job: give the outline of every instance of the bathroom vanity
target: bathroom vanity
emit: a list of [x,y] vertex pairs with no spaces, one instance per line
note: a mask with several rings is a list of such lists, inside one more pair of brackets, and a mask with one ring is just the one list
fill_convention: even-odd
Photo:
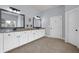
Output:
[[25,29],[25,16],[23,14],[19,14],[12,12],[2,9],[0,9],[0,52],[3,52],[1,53],[5,52],[10,51],[10,50],[21,46],[28,43],[38,39],[44,36],[45,36],[45,29],[44,29],[40,27],[39,29],[35,28],[34,27],[29,29]]
[[21,29],[23,30],[20,29],[12,32],[0,33],[0,52],[3,52],[1,53],[5,52],[10,51],[10,50],[21,46],[28,43],[38,39],[45,36],[45,29]]

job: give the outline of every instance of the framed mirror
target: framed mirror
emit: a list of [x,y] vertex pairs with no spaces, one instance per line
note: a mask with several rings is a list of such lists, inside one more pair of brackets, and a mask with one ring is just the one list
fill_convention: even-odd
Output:
[[41,20],[40,16],[38,16],[40,17],[36,16],[34,17],[33,18],[33,27],[36,28],[41,28]]

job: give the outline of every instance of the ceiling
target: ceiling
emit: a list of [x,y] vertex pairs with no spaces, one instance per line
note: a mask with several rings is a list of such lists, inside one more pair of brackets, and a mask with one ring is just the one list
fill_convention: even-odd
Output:
[[40,11],[44,11],[51,8],[55,8],[61,5],[0,5],[0,7],[3,7],[1,8],[5,7],[8,8],[6,7],[12,6],[19,9],[27,9],[28,10],[29,9],[34,10],[40,12]]
[[46,10],[50,8],[54,8],[59,6],[61,5],[31,5],[29,6],[38,11],[42,11]]
[[53,8],[53,9],[58,7],[62,5],[0,5],[0,8],[2,8],[6,9],[10,7],[13,7],[21,10],[22,13],[28,15],[36,15],[36,14],[49,9],[52,8]]
[[[18,8],[16,9],[24,10],[28,12],[28,11],[32,11],[33,13],[33,11],[38,12],[44,11],[48,9],[53,8],[53,9],[58,7],[63,5],[0,5],[0,8],[5,8],[5,9],[12,6],[13,7]],[[79,5],[65,5],[65,10],[69,10],[74,8],[79,7]]]
[[[11,7],[14,7],[21,10],[23,14],[24,13],[26,12],[27,14],[36,14],[44,11],[49,9],[53,8],[53,9],[58,7],[62,5],[14,5]],[[24,10],[25,12],[23,12]]]

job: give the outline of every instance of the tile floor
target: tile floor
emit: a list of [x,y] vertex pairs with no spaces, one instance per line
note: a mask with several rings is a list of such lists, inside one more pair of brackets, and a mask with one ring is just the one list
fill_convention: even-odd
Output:
[[45,37],[41,38],[37,40],[24,45],[20,47],[19,47],[7,52],[8,53],[78,53],[79,51],[79,49],[76,47],[68,43],[65,43],[64,40],[59,39],[55,38],[52,38]]

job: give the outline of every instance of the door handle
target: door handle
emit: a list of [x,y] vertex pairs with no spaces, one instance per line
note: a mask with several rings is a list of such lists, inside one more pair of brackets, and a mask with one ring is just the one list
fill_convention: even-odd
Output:
[[75,31],[78,31],[78,29],[75,29]]

